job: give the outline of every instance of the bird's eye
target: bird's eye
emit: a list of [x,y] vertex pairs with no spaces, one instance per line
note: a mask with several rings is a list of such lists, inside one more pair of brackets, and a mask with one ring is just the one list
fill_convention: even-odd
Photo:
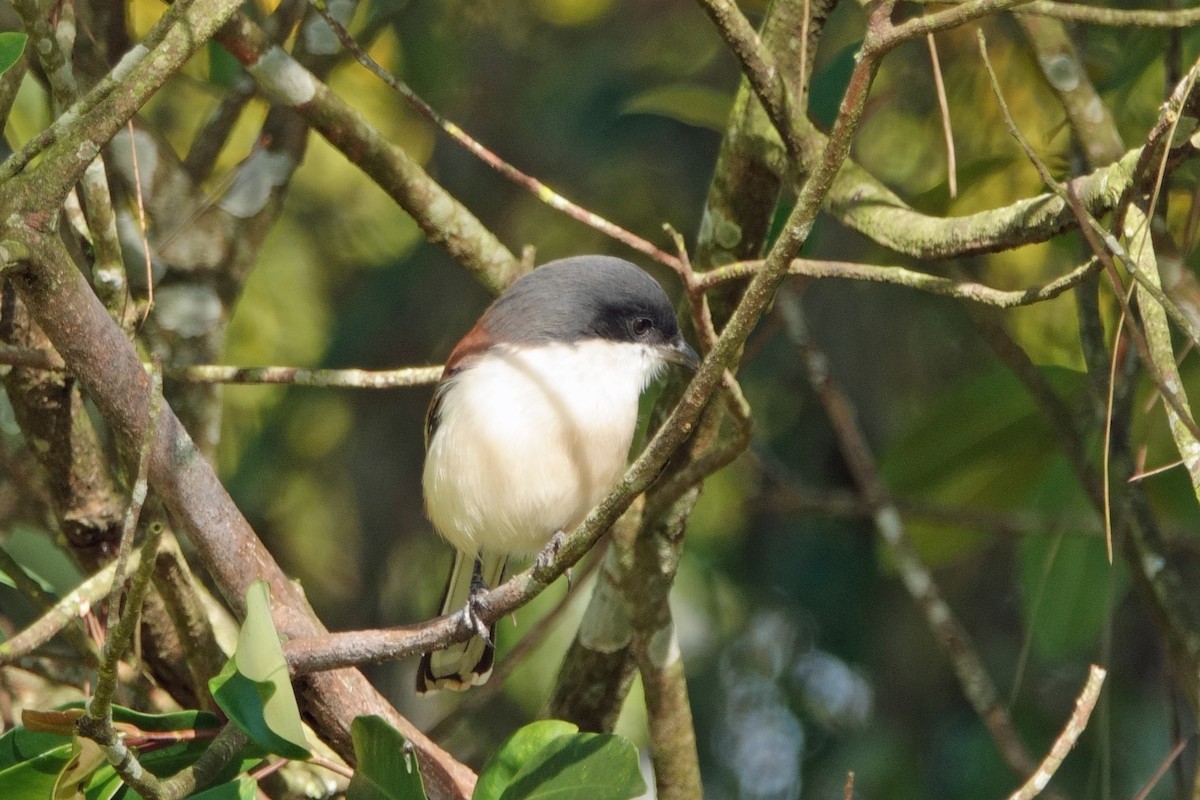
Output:
[[649,333],[653,327],[653,324],[651,320],[643,317],[635,319],[632,324],[632,329],[635,335],[641,337]]

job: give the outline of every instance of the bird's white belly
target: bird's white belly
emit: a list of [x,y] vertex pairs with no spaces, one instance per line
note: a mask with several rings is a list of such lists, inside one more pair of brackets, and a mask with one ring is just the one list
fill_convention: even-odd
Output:
[[539,551],[556,531],[573,529],[618,481],[625,468],[636,423],[638,395],[658,365],[633,345],[584,342],[570,345],[546,345],[527,350],[492,351],[457,376],[442,398],[438,424],[429,443],[423,480],[427,512],[439,534],[465,553],[530,554]]

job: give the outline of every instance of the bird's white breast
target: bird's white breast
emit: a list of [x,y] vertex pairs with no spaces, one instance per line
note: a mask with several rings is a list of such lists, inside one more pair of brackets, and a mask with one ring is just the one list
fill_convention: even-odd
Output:
[[469,554],[483,549],[493,553],[526,554],[538,552],[556,531],[573,529],[622,476],[636,425],[639,393],[664,365],[655,352],[641,345],[589,339],[580,343],[496,347],[450,379],[440,403],[437,424],[428,446],[423,481],[427,511],[437,531],[455,547]]

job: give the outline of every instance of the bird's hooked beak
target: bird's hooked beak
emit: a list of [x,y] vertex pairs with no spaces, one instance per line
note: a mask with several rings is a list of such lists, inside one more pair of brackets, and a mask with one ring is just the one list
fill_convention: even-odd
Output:
[[681,336],[677,335],[672,341],[661,346],[661,354],[666,361],[682,365],[693,371],[697,369],[700,362],[700,358],[695,351]]

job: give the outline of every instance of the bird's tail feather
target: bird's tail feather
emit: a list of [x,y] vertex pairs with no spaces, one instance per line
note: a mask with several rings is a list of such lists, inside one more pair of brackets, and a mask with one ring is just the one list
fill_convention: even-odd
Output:
[[[417,693],[423,694],[444,689],[461,690],[486,682],[491,673],[494,660],[494,637],[495,627],[493,623],[489,631],[489,641],[477,636],[423,655],[417,677]],[[483,554],[475,558],[457,551],[440,607],[440,614],[453,614],[463,609],[467,604],[472,590],[473,576],[477,571],[484,584],[491,589],[501,582],[507,557]]]

